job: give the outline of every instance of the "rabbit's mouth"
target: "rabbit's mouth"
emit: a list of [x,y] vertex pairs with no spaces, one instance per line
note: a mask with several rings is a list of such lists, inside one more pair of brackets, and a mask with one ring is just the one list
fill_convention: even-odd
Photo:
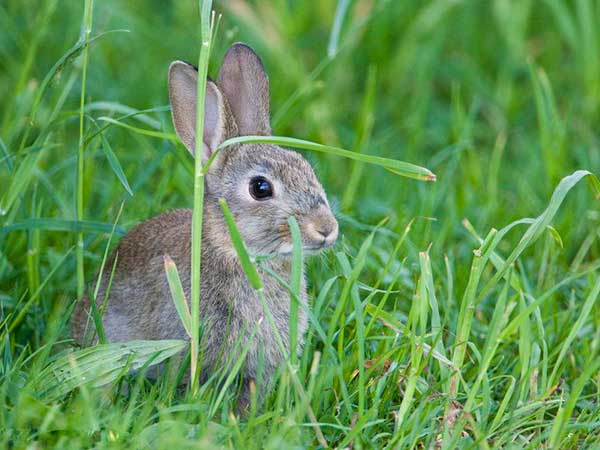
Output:
[[322,244],[324,245],[316,246],[307,246],[303,247],[304,254],[313,255],[319,254],[322,251],[330,247],[332,245],[328,245]]
[[332,239],[327,238],[317,243],[313,243],[306,245],[303,246],[303,250],[306,252],[311,253],[317,253],[334,245],[337,239],[337,235],[336,233],[336,238]]
[[[313,255],[317,254],[333,245],[335,241],[324,240],[324,241],[317,243],[304,244],[302,247],[302,251],[306,254]],[[281,246],[277,253],[281,256],[290,256],[293,251],[293,244],[289,243],[286,243],[281,245]]]
[[327,245],[323,244],[319,245],[317,245],[303,246],[303,251],[308,254],[316,254],[328,247]]

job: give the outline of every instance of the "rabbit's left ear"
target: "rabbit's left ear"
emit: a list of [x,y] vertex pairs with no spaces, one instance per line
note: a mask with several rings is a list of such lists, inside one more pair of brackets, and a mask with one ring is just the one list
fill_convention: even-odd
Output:
[[[198,72],[193,66],[181,61],[175,61],[170,66],[168,83],[173,123],[178,136],[193,156],[195,154],[196,136],[197,82]],[[222,95],[214,82],[208,80],[206,89],[202,146],[202,158],[203,162],[207,161],[220,143],[227,139],[227,119],[226,106]]]
[[236,121],[240,135],[271,135],[269,104],[269,80],[259,56],[247,45],[240,43],[236,43],[230,47],[225,56],[221,67],[217,83],[227,100]]

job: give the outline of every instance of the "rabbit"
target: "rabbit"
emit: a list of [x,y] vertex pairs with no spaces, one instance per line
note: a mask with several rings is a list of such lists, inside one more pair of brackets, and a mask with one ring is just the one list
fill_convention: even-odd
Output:
[[[264,316],[262,304],[246,278],[232,244],[218,200],[222,197],[227,201],[249,253],[255,256],[273,255],[265,263],[287,283],[290,277],[292,242],[287,219],[294,215],[300,226],[303,248],[307,253],[315,253],[334,244],[338,235],[338,225],[323,188],[308,162],[298,153],[270,144],[237,144],[218,152],[205,176],[205,186],[201,265],[200,316],[205,329],[201,340],[202,367],[201,380],[205,380],[224,364],[227,357],[239,355],[242,348],[248,347],[241,375],[241,389],[237,404],[247,408],[252,383],[258,378],[267,387],[283,358],[273,330]],[[122,240],[107,262],[96,301],[99,308],[103,302],[115,258],[116,264],[102,321],[108,342],[187,338],[170,294],[164,266],[164,256],[169,255],[177,265],[186,297],[190,299],[191,237],[192,209],[177,209],[157,216],[134,227]],[[216,82],[207,79],[204,127],[200,157],[205,164],[222,141],[237,136],[271,134],[269,111],[269,81],[260,57],[246,44],[235,43],[226,53]],[[170,64],[168,82],[173,124],[179,138],[193,156],[195,151],[197,68],[180,60]],[[265,298],[285,347],[289,350],[289,292],[267,271],[258,269],[263,281]],[[72,337],[82,346],[91,323],[88,298],[84,297],[77,305],[72,320]],[[303,335],[307,328],[307,299],[305,278],[303,272],[298,317],[298,353],[303,347]],[[250,334],[256,328],[254,339],[250,342]]]

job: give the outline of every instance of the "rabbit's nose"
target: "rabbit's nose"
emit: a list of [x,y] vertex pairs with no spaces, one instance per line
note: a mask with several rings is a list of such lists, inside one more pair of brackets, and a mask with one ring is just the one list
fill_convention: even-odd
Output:
[[323,239],[328,240],[336,240],[338,231],[338,226],[336,222],[329,222],[324,224],[320,224],[320,227],[315,229],[316,233],[322,236]]
[[338,224],[334,216],[333,216],[329,210],[321,212],[308,223],[305,230],[308,239],[320,246],[330,246],[335,242],[338,236]]

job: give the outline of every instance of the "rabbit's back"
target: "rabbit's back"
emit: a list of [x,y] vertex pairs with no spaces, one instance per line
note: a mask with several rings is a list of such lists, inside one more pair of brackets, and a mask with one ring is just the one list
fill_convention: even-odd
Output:
[[[137,339],[151,339],[184,338],[185,332],[179,321],[176,310],[170,298],[169,290],[164,268],[164,255],[170,255],[179,269],[181,279],[185,287],[189,282],[189,270],[184,269],[190,265],[190,244],[192,211],[187,209],[176,209],[162,214],[139,224],[127,234],[107,260],[96,300],[97,307],[104,310],[102,317],[103,326],[108,341],[115,342]],[[78,343],[83,344],[85,331],[94,327],[92,320],[88,319],[90,306],[89,298],[87,294],[77,306],[72,320],[72,335]]]

